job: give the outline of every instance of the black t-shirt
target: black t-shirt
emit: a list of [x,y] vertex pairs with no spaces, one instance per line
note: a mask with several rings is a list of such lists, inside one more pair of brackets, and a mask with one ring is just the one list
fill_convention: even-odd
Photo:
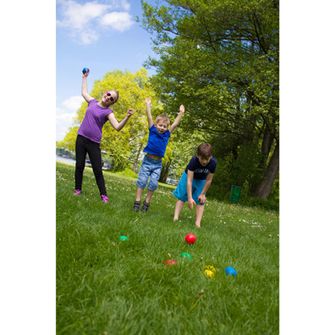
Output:
[[190,161],[187,166],[185,170],[186,174],[188,170],[195,172],[194,173],[194,179],[206,180],[208,174],[210,173],[214,173],[216,168],[217,160],[213,157],[211,158],[209,162],[205,167],[201,165],[197,156],[194,156]]

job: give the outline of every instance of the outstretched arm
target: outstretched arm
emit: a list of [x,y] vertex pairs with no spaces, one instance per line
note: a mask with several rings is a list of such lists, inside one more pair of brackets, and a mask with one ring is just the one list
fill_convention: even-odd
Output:
[[81,93],[84,99],[88,102],[93,99],[95,99],[89,95],[87,91],[87,79],[88,73],[87,71],[84,75],[83,73],[82,80],[82,84]]
[[175,120],[171,126],[170,130],[171,134],[176,128],[179,124],[185,112],[185,108],[184,105],[180,105],[179,110],[179,111],[178,115]]
[[206,182],[202,191],[198,198],[199,202],[203,204],[206,200],[206,196],[205,195],[209,188],[212,182],[213,177],[214,175],[213,173],[209,173],[206,179]]
[[115,117],[114,113],[110,113],[108,116],[108,118],[110,122],[114,129],[115,129],[118,131],[120,131],[125,125],[131,116],[133,115],[134,111],[131,109],[129,109],[124,119],[119,122],[118,121]]
[[151,100],[150,98],[146,98],[145,100],[146,108],[147,117],[149,128],[151,128],[154,123],[152,118],[151,111]]

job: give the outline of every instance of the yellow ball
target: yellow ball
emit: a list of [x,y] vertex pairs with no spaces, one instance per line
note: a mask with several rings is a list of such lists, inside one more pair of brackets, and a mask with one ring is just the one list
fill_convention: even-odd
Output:
[[208,269],[204,270],[204,272],[205,276],[209,278],[213,278],[215,275],[216,274],[212,271]]

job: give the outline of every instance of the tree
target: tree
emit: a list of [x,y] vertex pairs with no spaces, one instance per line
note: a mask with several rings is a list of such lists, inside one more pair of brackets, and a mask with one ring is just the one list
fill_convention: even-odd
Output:
[[218,150],[227,155],[231,153],[236,162],[244,147],[256,146],[259,160],[256,164],[255,171],[244,177],[251,185],[250,189],[256,197],[267,198],[271,192],[273,182],[278,175],[279,161],[279,83],[278,79],[279,39],[279,18],[278,1],[270,0],[244,0],[237,2],[229,0],[168,0],[165,5],[153,6],[142,0],[144,13],[143,26],[154,35],[155,49],[160,59],[148,59],[148,66],[156,67],[158,73],[152,80],[156,88],[159,88],[161,100],[170,110],[175,109],[182,101],[188,108],[189,113],[185,114],[186,121],[181,125],[187,132],[197,129],[210,135]]
[[63,140],[57,142],[57,146],[66,148],[71,151],[74,152],[75,152],[75,143],[77,135],[78,129],[80,127],[76,126],[72,126],[66,134]]

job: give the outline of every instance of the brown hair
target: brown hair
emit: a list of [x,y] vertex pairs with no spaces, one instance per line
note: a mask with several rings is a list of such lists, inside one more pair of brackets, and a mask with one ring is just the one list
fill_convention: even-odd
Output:
[[212,155],[212,148],[211,144],[207,143],[203,143],[199,145],[197,149],[197,156],[199,156],[206,159],[210,158]]
[[156,123],[160,121],[161,120],[165,121],[169,127],[170,123],[170,121],[169,117],[165,114],[161,114],[157,116],[156,119]]

